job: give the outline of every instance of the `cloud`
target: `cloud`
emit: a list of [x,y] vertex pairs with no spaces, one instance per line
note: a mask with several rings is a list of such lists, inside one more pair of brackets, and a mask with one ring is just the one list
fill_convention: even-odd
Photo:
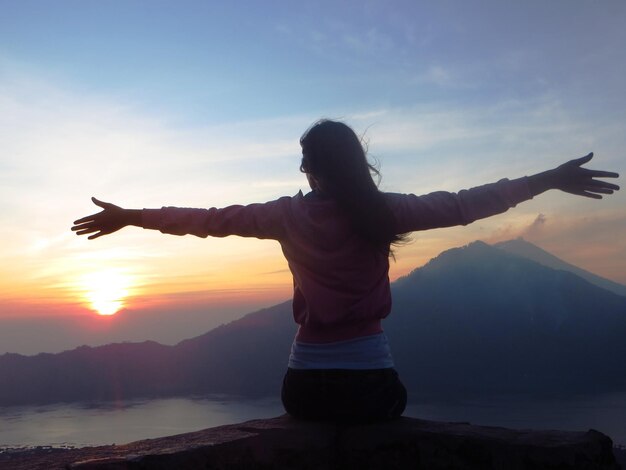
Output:
[[528,227],[524,229],[520,235],[523,238],[527,238],[529,239],[539,237],[543,228],[546,223],[546,219],[545,215],[540,213],[536,218]]
[[[519,225],[508,223],[500,225],[493,229],[489,235],[481,238],[484,242],[491,244],[518,238],[522,238],[528,240],[535,240],[539,239],[546,228],[548,218],[543,213],[539,213],[532,222]],[[519,224],[519,218],[516,222]],[[526,218],[520,218],[523,220]]]

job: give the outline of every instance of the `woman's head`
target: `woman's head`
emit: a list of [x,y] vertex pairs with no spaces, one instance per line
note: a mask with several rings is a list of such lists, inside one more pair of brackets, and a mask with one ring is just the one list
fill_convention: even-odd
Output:
[[359,138],[349,126],[343,123],[329,120],[320,120],[310,127],[303,135],[300,140],[302,151],[301,171],[313,176],[329,195],[334,197],[336,192],[348,186],[355,190],[361,190],[372,191],[377,189],[372,177],[372,173],[378,175],[378,171],[367,162],[366,154]]
[[384,195],[379,191],[371,175],[379,176],[379,172],[369,164],[360,139],[350,127],[344,123],[328,120],[320,120],[310,127],[303,135],[300,140],[303,155],[300,170],[307,174],[321,192],[330,197],[342,208],[361,237],[387,252],[391,243],[396,243],[402,239],[395,232],[395,219],[386,202]]

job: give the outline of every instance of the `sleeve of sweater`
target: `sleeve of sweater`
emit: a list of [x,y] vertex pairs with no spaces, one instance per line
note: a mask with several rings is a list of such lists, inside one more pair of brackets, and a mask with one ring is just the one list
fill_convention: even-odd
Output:
[[221,237],[236,235],[244,237],[254,237],[262,239],[280,239],[285,230],[285,219],[291,197],[285,197],[262,204],[234,205],[223,208],[198,209],[190,208],[166,207],[159,209],[142,209],[142,228],[158,230],[163,233],[177,235],[185,235],[189,234],[204,238],[208,236]]
[[521,202],[532,199],[532,195],[528,186],[527,177],[512,180],[504,179],[497,182],[453,193],[440,191],[420,196],[412,194],[401,194],[387,193],[387,199],[396,219],[397,233],[406,233],[414,231],[459,225],[466,225],[476,220],[502,213]]

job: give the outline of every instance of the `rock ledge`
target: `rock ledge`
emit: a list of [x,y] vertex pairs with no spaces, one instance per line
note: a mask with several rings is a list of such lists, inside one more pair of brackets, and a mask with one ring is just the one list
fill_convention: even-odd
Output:
[[25,469],[116,470],[129,469],[340,469],[346,468],[373,469],[500,469],[504,470],[539,469],[620,469],[614,458],[611,439],[597,431],[579,432],[515,430],[495,427],[476,426],[465,423],[444,423],[408,418],[380,424],[358,425],[300,422],[284,416],[271,419],[257,420],[168,437],[139,441],[128,444],[58,451],[45,455],[0,456],[0,468]]

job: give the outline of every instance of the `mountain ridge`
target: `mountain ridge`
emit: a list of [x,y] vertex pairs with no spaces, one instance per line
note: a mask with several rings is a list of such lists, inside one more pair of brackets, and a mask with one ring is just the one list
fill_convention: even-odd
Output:
[[[595,393],[608,390],[626,390],[626,366],[620,358],[626,357],[626,298],[594,285],[571,272],[556,270],[481,242],[446,251],[392,284],[394,309],[384,324],[399,371],[408,388],[420,393],[457,395],[496,393]],[[0,376],[11,379],[0,390],[0,405],[163,396],[206,393],[224,393],[240,395],[278,394],[295,329],[288,301],[250,314],[170,347],[149,341],[142,343],[120,343],[94,348],[84,346],[61,353],[30,356],[7,354],[0,356]]]

